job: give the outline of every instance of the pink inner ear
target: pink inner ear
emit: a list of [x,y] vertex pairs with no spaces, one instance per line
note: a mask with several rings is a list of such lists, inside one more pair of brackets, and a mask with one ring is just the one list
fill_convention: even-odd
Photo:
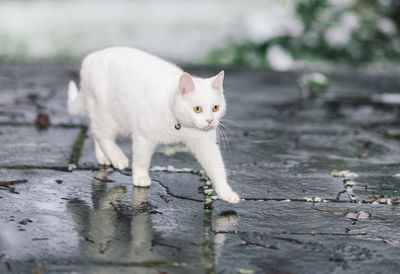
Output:
[[189,73],[186,73],[182,74],[179,80],[179,89],[182,95],[194,90],[195,88],[194,83],[192,78]]
[[221,71],[215,78],[213,81],[212,86],[214,88],[220,91],[222,91],[223,87],[224,73],[224,71]]

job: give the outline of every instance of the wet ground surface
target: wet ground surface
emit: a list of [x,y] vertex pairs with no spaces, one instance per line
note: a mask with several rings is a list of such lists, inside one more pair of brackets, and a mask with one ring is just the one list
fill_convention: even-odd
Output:
[[[287,273],[396,273],[400,265],[400,213],[398,207],[400,180],[393,175],[400,173],[399,108],[394,104],[382,102],[376,99],[380,94],[400,92],[399,77],[368,75],[354,72],[330,74],[330,90],[313,99],[302,99],[297,82],[302,73],[277,73],[258,70],[226,70],[226,95],[229,105],[225,124],[227,140],[220,139],[230,183],[243,199],[238,205],[230,205],[218,200],[205,208],[206,197],[201,190],[204,184],[199,165],[183,146],[159,147],[153,158],[152,185],[150,189],[133,188],[130,170],[121,172],[99,167],[95,162],[92,140],[84,119],[67,116],[66,107],[66,86],[70,78],[76,78],[77,65],[31,65],[2,64],[0,68],[0,229],[0,273]],[[39,112],[50,117],[50,127],[40,130],[34,125]],[[210,69],[192,68],[187,71],[200,75],[211,75],[217,71]],[[119,142],[126,154],[131,156],[129,140]],[[331,174],[334,169],[350,172]],[[78,167],[71,171],[72,164]]]

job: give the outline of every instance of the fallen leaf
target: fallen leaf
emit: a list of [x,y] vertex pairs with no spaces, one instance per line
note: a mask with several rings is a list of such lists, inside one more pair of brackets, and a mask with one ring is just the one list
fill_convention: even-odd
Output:
[[50,124],[50,119],[48,115],[49,114],[43,113],[39,113],[36,118],[36,122],[35,122],[37,127],[41,129],[47,129]]
[[392,198],[394,199],[388,198],[379,198],[381,199],[371,200],[365,200],[361,201],[364,203],[375,204],[386,204],[399,205],[400,203],[397,198]]
[[370,215],[371,214],[364,211],[360,211],[359,214],[358,218],[359,220],[362,219],[368,219]]
[[345,262],[345,260],[343,258],[339,257],[330,256],[328,260],[330,261],[337,262]]
[[368,219],[370,215],[370,214],[364,211],[360,211],[358,212],[351,212],[346,214],[346,217],[355,221],[357,221],[363,219]]
[[400,132],[399,130],[389,129],[385,132],[385,134],[386,136],[392,138],[396,139],[400,139]]
[[238,269],[237,272],[243,274],[251,274],[255,272],[254,270],[248,269]]
[[43,270],[42,265],[38,265],[37,267],[33,272],[33,274],[42,274],[43,272]]
[[385,238],[384,237],[383,242],[393,246],[400,247],[400,241],[396,239],[393,239]]
[[392,114],[389,112],[383,112],[382,116],[384,117],[382,118],[388,119],[392,117]]
[[2,181],[1,180],[0,185],[9,185],[21,183],[25,183],[29,181],[25,179],[21,180],[17,180],[7,181]]

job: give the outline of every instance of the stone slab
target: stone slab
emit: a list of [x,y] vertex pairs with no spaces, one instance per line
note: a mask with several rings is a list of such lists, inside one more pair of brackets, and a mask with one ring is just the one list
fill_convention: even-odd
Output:
[[[381,241],[364,240],[361,235],[356,237],[340,236],[331,236],[317,237],[309,235],[297,236],[295,241],[291,241],[292,237],[285,235],[278,239],[271,238],[265,235],[246,235],[216,234],[217,242],[215,246],[216,252],[216,264],[215,268],[216,272],[233,273],[241,272],[266,273],[385,273],[396,273],[400,265],[397,258],[400,254],[400,249],[386,244]],[[222,236],[225,240],[220,244]]]
[[[244,201],[233,207],[219,201],[214,203],[213,218],[213,229],[216,233],[213,239],[215,251],[215,268],[217,272],[224,272],[234,273],[241,269],[250,270],[260,273],[279,271],[283,273],[353,273],[364,271],[372,273],[389,272],[393,271],[400,266],[397,258],[400,254],[398,242],[400,235],[397,228],[399,224],[399,211],[396,206],[343,203],[319,203],[260,201]],[[371,215],[367,218],[356,222],[346,217],[346,213],[363,211]],[[394,240],[392,244],[383,242]]]
[[[162,185],[154,181],[151,188],[132,188],[131,177],[119,173],[102,170],[97,172],[83,171],[66,172],[46,170],[14,170],[0,169],[0,177],[2,181],[28,179],[26,183],[15,184],[15,194],[5,189],[0,190],[1,209],[0,226],[1,249],[4,254],[3,260],[22,263],[47,261],[54,264],[71,261],[71,265],[85,265],[90,269],[91,263],[95,267],[115,264],[115,266],[133,263],[149,262],[182,263],[202,266],[203,221],[203,203],[170,195]],[[170,173],[163,173],[159,180],[170,177]]]
[[2,145],[0,148],[0,166],[30,166],[53,167],[67,167],[71,156],[73,144],[74,144],[80,132],[80,128],[50,128],[46,130],[39,130],[34,127],[24,126],[17,127],[15,126],[0,126],[0,142]]
[[[396,272],[399,266],[398,207],[390,205],[352,204],[343,193],[340,203],[309,203],[292,201],[308,197],[333,198],[345,188],[341,180],[330,175],[333,169],[356,171],[360,176],[354,180],[358,185],[353,187],[357,199],[368,199],[377,194],[398,198],[399,182],[393,175],[400,172],[400,142],[384,135],[387,128],[397,128],[399,110],[390,105],[373,103],[371,95],[400,89],[398,77],[372,77],[358,73],[330,75],[331,87],[327,93],[313,100],[301,99],[297,81],[303,72],[278,73],[261,70],[230,69],[226,71],[225,93],[228,103],[228,112],[223,122],[228,140],[220,138],[230,184],[244,199],[237,206],[215,201],[213,210],[203,210],[202,196],[197,189],[203,184],[195,174],[152,172],[153,184],[150,189],[133,188],[129,172],[114,172],[110,170],[65,172],[33,169],[25,170],[0,169],[0,181],[27,179],[26,183],[16,184],[13,192],[2,185],[0,192],[0,257],[0,272],[8,271],[7,261],[15,272],[32,272],[42,263],[44,272],[74,272],[97,273],[120,272],[155,273],[162,271],[177,273],[225,272],[288,273],[371,273]],[[76,129],[54,127],[45,132],[38,132],[32,127],[0,127],[0,140],[4,145],[0,150],[0,165],[67,166],[72,146],[85,120],[68,116],[66,106],[66,86],[69,79],[76,79],[77,65],[10,65],[0,64],[0,123],[33,123],[39,110],[48,112],[53,125],[65,124]],[[153,159],[152,166],[202,169],[196,160],[181,146],[158,147]],[[87,137],[79,164],[81,168],[97,167],[91,138]],[[368,218],[355,222],[345,217],[347,212],[358,212],[362,210],[370,214]],[[219,71],[206,68],[188,68],[188,72],[209,77]],[[131,143],[123,140],[120,147],[131,159]]]
[[[400,223],[398,216],[400,216],[400,212],[397,206],[387,205],[377,205],[353,203],[323,203],[301,202],[275,201],[242,201],[238,205],[232,206],[217,200],[214,204],[214,219],[216,219],[225,212],[233,211],[236,220],[234,230],[245,232],[250,232],[288,234],[311,234],[314,232],[324,234],[339,234],[354,233],[365,232],[369,234],[363,237],[377,241],[385,237],[400,238],[400,233],[396,228]],[[346,217],[346,213],[364,211],[371,215],[367,218],[356,222]]]
[[[148,274],[171,273],[185,274],[188,273],[206,273],[204,269],[200,267],[185,266],[143,266],[144,267],[127,266],[115,264],[105,264],[101,263],[97,264],[87,262],[82,265],[65,262],[56,262],[56,264],[49,262],[44,263],[42,262],[36,262],[22,263],[18,261],[5,260],[0,266],[1,273],[32,273],[35,271],[42,271],[42,273],[77,273],[100,274],[106,274],[111,272],[125,274]],[[11,270],[10,271],[6,263],[10,265]],[[155,265],[158,263],[154,262]]]
[[64,124],[75,125],[80,125],[86,123],[86,119],[78,117],[72,117],[67,114],[67,87],[69,80],[77,78],[73,71],[78,67],[74,65],[64,64],[0,64],[0,84],[1,88],[0,95],[0,122],[11,123],[35,123],[36,117],[40,111],[49,115],[51,124],[56,125]]

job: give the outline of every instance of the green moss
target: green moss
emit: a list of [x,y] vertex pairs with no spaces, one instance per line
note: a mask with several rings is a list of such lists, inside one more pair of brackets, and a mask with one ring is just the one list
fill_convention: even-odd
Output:
[[84,144],[84,142],[87,137],[87,127],[83,127],[80,133],[73,146],[71,155],[69,163],[77,166]]

